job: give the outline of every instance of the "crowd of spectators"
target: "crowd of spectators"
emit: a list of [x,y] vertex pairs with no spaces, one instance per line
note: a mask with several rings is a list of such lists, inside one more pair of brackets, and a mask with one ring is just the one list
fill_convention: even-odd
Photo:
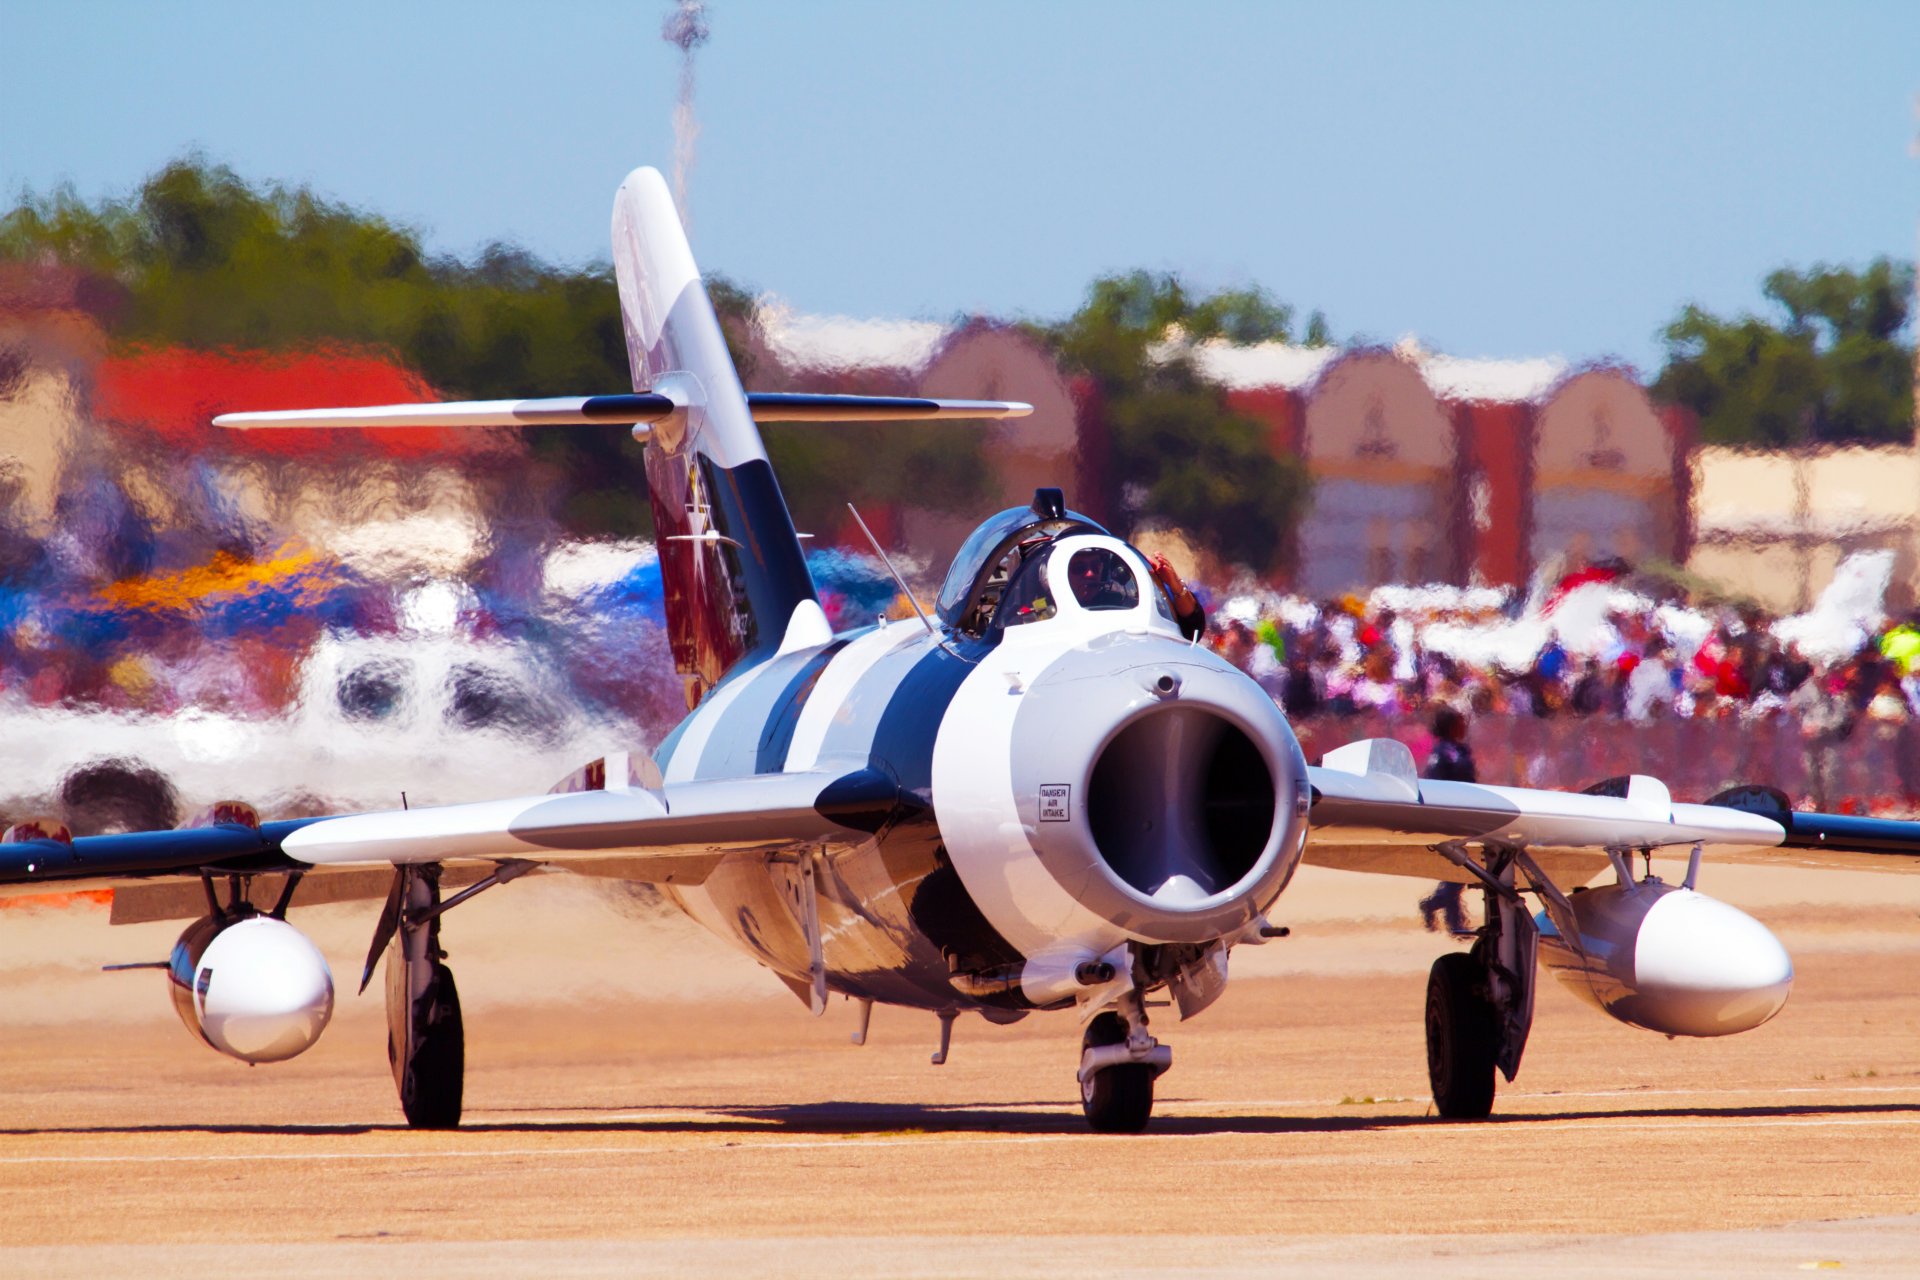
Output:
[[1442,712],[1456,712],[1472,723],[1499,722],[1508,738],[1531,722],[1540,741],[1562,740],[1582,722],[1610,722],[1626,726],[1697,725],[1715,741],[1739,734],[1798,742],[1807,794],[1823,805],[1838,786],[1832,776],[1841,748],[1880,738],[1895,766],[1886,790],[1911,794],[1920,789],[1920,778],[1906,778],[1920,721],[1920,610],[1891,615],[1869,607],[1848,617],[1785,621],[1752,606],[1696,607],[1680,589],[1634,590],[1622,569],[1572,574],[1527,607],[1514,605],[1495,592],[1393,588],[1332,600],[1244,596],[1215,602],[1209,621],[1209,644],[1267,688],[1295,723],[1368,723],[1372,731],[1424,737]]
[[1769,618],[1755,610],[1726,608],[1710,614],[1704,636],[1673,635],[1653,613],[1609,613],[1610,636],[1581,653],[1548,627],[1544,642],[1524,667],[1510,668],[1427,644],[1435,617],[1369,605],[1351,596],[1318,604],[1289,599],[1269,617],[1216,617],[1208,631],[1213,648],[1266,686],[1291,716],[1379,714],[1425,718],[1442,705],[1473,715],[1596,716],[1646,722],[1665,717],[1749,720],[1787,715],[1820,733],[1863,721],[1902,723],[1920,714],[1920,611],[1882,621],[1853,651],[1834,658],[1809,657],[1799,644],[1775,638]]

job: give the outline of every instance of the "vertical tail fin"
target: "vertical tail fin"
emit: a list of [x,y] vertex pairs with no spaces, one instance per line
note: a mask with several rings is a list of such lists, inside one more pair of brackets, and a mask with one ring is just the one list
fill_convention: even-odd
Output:
[[695,697],[743,660],[754,660],[795,644],[830,638],[787,506],[778,486],[666,183],[657,170],[641,167],[629,175],[617,192],[612,217],[612,250],[634,388],[669,395],[684,408],[654,425],[644,455],[672,648],[678,669],[697,684],[689,692]]

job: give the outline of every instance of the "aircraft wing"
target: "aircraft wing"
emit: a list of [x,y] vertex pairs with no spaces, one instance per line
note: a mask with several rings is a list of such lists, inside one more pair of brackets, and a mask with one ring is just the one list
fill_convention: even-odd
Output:
[[0,842],[0,896],[65,889],[135,885],[158,878],[276,872],[344,872],[411,863],[482,864],[512,860],[591,875],[663,883],[699,883],[727,854],[786,852],[854,844],[869,838],[902,801],[897,785],[883,775],[865,769],[848,775],[791,773],[640,788],[585,790],[505,800],[246,825],[238,821],[178,830],[60,839],[45,835]]
[[358,866],[515,858],[589,869],[598,862],[631,867],[638,873],[624,878],[648,879],[647,865],[687,861],[709,866],[727,853],[796,851],[862,840],[886,818],[898,796],[897,787],[877,772],[862,771],[844,777],[796,772],[683,783],[660,789],[598,790],[332,818],[304,826],[284,839],[282,848],[293,860],[313,866]]
[[1420,779],[1408,748],[1392,739],[1370,739],[1339,748],[1308,769],[1312,798],[1307,862],[1341,869],[1470,882],[1474,877],[1436,849],[1447,841],[1521,846],[1559,885],[1581,885],[1609,866],[1611,853],[1663,850],[1684,856],[1696,845],[1716,862],[1920,872],[1920,823],[1794,812],[1780,793],[1759,787],[1735,788],[1703,804],[1676,803],[1660,781],[1644,775],[1612,780],[1580,793]]

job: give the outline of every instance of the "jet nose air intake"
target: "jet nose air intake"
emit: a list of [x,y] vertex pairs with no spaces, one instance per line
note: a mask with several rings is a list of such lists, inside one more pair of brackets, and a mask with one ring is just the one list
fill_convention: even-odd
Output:
[[1299,749],[1279,711],[1256,685],[1215,658],[1157,637],[1118,637],[1070,651],[1051,664],[1024,695],[1011,736],[1014,802],[1038,860],[1083,907],[1145,941],[1209,942],[1251,922],[1277,893],[1299,858],[1304,825],[1305,768]]
[[[1176,704],[1150,707],[1125,722],[1097,756],[1087,784],[1088,821],[1095,846],[1108,869],[1132,889],[1168,907],[1184,908],[1233,887],[1257,865],[1278,820],[1274,775],[1253,739],[1235,723],[1207,707]],[[1172,676],[1159,676],[1171,688]]]

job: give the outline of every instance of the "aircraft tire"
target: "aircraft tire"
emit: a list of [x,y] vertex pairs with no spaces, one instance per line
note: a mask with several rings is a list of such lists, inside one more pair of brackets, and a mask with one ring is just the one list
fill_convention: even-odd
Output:
[[[440,1129],[457,1127],[462,1115],[464,1070],[464,1031],[459,999],[451,968],[439,964],[417,1039],[399,1077],[400,1102],[410,1128]],[[397,1050],[389,1033],[390,1060]]]
[[1440,956],[1431,967],[1426,1004],[1426,1033],[1429,1074],[1433,1097],[1439,1116],[1449,1119],[1484,1119],[1490,1114],[1494,1098],[1498,1023],[1492,1004],[1484,994],[1484,973],[1480,962],[1470,953],[1454,952]]
[[[1099,1133],[1140,1133],[1146,1129],[1152,1111],[1154,1076],[1152,1067],[1145,1064],[1124,1064],[1105,1068],[1093,1073],[1081,1086],[1083,1109],[1091,1128]],[[1083,1039],[1083,1048],[1124,1043],[1127,1037],[1127,1024],[1114,1012],[1098,1014],[1089,1025]]]

